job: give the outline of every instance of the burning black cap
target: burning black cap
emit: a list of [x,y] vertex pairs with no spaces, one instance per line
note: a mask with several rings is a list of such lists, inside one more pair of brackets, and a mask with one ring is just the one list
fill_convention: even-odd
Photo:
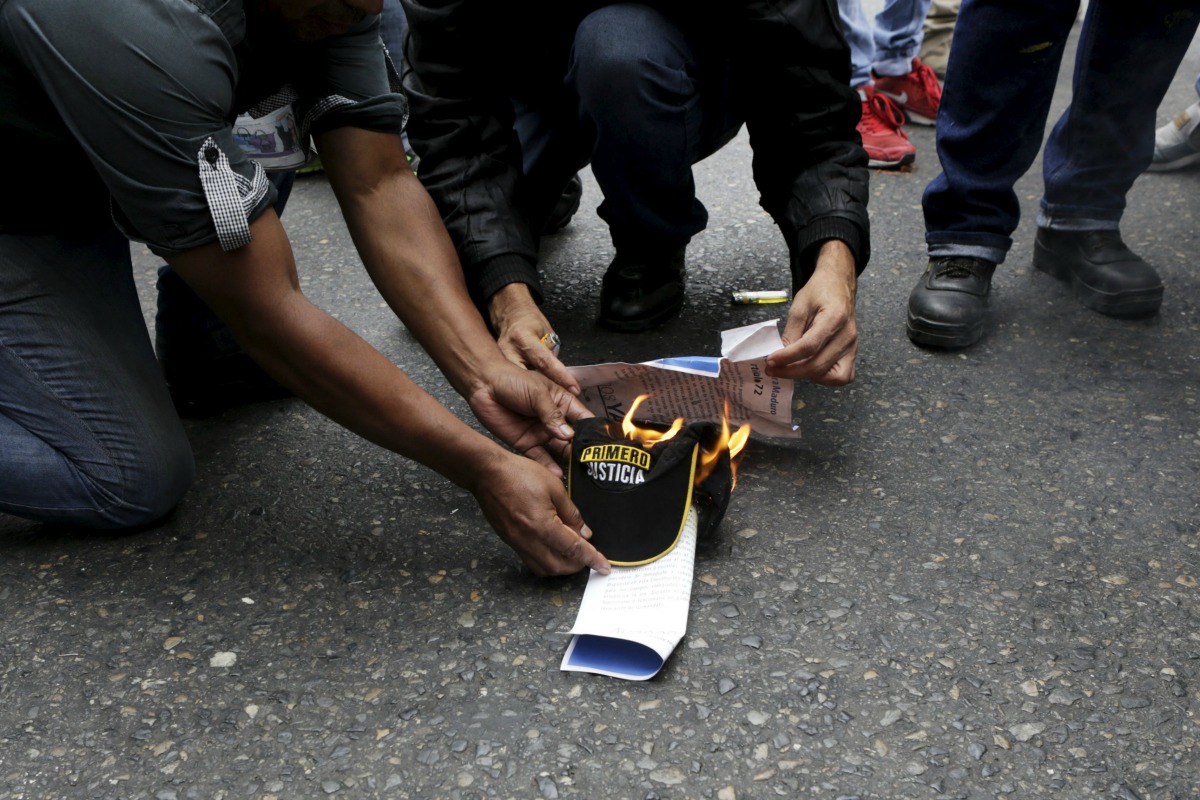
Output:
[[[732,472],[728,449],[719,453],[711,471],[698,486],[695,480],[705,446],[714,450],[721,431],[713,422],[697,422],[683,427],[674,437],[649,444],[623,436],[620,425],[597,417],[577,421],[568,479],[568,491],[594,535],[590,542],[615,566],[635,566],[653,562],[670,552],[678,541],[691,506],[699,507],[698,534],[703,536],[715,529],[726,511],[732,486]],[[659,432],[667,430],[667,426],[642,422],[637,426]]]

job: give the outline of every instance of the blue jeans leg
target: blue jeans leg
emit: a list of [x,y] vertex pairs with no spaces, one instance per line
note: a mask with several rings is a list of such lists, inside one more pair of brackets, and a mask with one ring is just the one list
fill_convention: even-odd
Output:
[[1183,14],[1178,0],[1141,0],[1135,3],[1093,1],[1089,4],[1080,39],[1074,73],[1072,102],[1053,129],[1045,147],[1043,166],[1045,188],[1039,225],[1068,229],[1116,229],[1125,207],[1127,191],[1151,163],[1158,108],[1192,40],[1200,20],[1200,4],[1192,3],[1192,13]]
[[875,55],[872,66],[879,75],[905,75],[912,71],[912,60],[919,52],[923,37],[923,24],[933,0],[889,0],[874,20],[874,43]]
[[1031,167],[1040,149],[1062,55],[1077,13],[1079,0],[964,0],[960,9],[938,119],[936,143],[943,172],[928,184],[922,200],[930,255],[975,255],[1000,264],[1011,247],[1011,235],[1019,223],[1020,206],[1013,186]]
[[838,10],[844,36],[850,49],[851,59],[851,87],[858,87],[870,81],[870,73],[876,57],[874,39],[871,26],[862,6],[862,0],[838,0]]
[[889,0],[875,18],[873,27],[867,19],[862,6],[862,0],[838,0],[838,9],[844,35],[851,50],[851,86],[856,87],[870,81],[872,69],[882,75],[905,75],[912,70],[912,59],[918,54],[923,36],[923,24],[932,0]]
[[178,504],[195,471],[189,446],[154,357],[134,283],[127,240],[112,229],[98,234],[70,239],[48,236],[0,235],[0,511],[40,521],[104,529],[132,528],[156,521]]
[[608,223],[615,248],[626,253],[658,253],[684,245],[707,224],[707,212],[696,196],[692,166],[731,140],[742,124],[732,89],[731,68],[718,43],[704,44],[704,39],[689,34],[686,21],[673,19],[645,5],[622,4],[603,7],[586,17],[577,29],[565,83],[578,100],[578,126],[585,141],[592,141],[590,156],[593,172],[605,197],[597,212]]

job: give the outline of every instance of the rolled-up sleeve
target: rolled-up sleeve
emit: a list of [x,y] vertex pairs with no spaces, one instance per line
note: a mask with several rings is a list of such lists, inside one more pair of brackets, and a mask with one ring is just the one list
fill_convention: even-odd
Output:
[[[86,3],[9,2],[2,19],[4,45],[38,81],[67,135],[83,152],[110,194],[113,220],[130,238],[145,242],[160,255],[183,251],[216,241],[221,236],[201,173],[203,165],[213,166],[200,153],[220,154],[223,182],[238,196],[226,198],[237,206],[241,228],[268,207],[272,195],[261,169],[244,157],[234,140],[227,118],[238,76],[236,60],[229,39],[216,23],[188,2],[130,3],[120,0],[96,0]],[[72,180],[49,165],[43,174],[52,180]]]
[[867,158],[856,129],[860,113],[860,99],[849,85],[850,65],[849,49],[839,27],[836,4],[820,0],[751,0],[730,6],[738,11],[730,20],[733,59],[741,75],[748,128],[753,152],[753,171],[763,207],[772,214],[789,245],[794,286],[804,285],[813,272],[820,243],[832,239],[844,241],[853,252],[859,273],[870,257],[870,224],[867,212],[868,190]]
[[371,17],[346,34],[311,45],[295,59],[296,71],[295,85],[299,96],[297,108],[303,129],[315,135],[339,127],[357,127],[375,131],[401,133],[407,118],[408,106],[400,87],[400,83],[380,38],[378,17]]

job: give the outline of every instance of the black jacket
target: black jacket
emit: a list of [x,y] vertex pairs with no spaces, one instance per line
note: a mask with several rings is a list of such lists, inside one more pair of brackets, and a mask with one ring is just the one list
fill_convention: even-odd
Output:
[[[420,159],[419,176],[438,206],[456,246],[472,293],[481,303],[509,282],[525,281],[540,301],[536,268],[537,236],[519,208],[521,186],[520,150],[513,130],[512,81],[560,81],[575,27],[587,12],[604,3],[559,0],[510,3],[494,0],[402,0],[409,26],[403,80],[410,104],[409,139]],[[691,21],[706,18],[733,65],[753,151],[753,172],[761,203],[779,225],[790,250],[794,290],[811,277],[819,244],[830,239],[844,240],[854,252],[859,272],[869,259],[868,181],[867,158],[856,129],[862,102],[849,85],[850,63],[834,0],[780,0],[647,3],[674,7]]]

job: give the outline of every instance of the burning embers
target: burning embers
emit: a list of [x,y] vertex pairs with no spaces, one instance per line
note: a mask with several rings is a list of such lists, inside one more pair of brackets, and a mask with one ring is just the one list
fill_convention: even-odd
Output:
[[570,493],[594,534],[592,542],[614,565],[629,566],[650,563],[672,550],[694,505],[698,514],[698,534],[702,536],[715,530],[724,514],[735,480],[734,458],[743,450],[751,429],[747,423],[731,434],[726,414],[720,425],[712,422],[685,423],[680,417],[670,425],[634,422],[635,411],[648,395],[638,396],[620,425],[598,418],[578,421],[568,480]]
[[[731,465],[732,487],[736,487],[737,458],[747,442],[751,429],[750,423],[744,423],[731,435],[728,422],[728,402],[715,440],[711,442],[701,441],[700,465],[694,480],[696,484],[702,483],[712,472],[724,451],[728,451]],[[658,442],[670,440],[684,428],[684,418],[677,418],[665,431],[654,428],[640,427],[634,422],[633,417],[641,403],[648,398],[649,394],[642,394],[635,399],[621,423],[621,429],[625,437],[648,449]],[[713,423],[697,423],[703,425],[713,425]]]

